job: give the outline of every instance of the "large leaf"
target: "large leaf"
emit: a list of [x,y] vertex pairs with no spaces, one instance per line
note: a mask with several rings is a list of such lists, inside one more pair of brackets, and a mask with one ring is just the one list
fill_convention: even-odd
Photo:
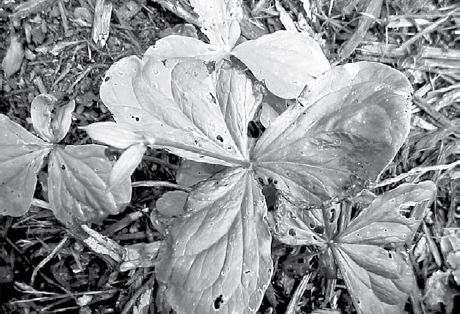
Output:
[[13,122],[6,116],[0,114],[0,215],[21,216],[27,212],[30,206],[36,186],[37,179],[36,177],[43,165],[44,160],[52,146],[33,135],[19,125]]
[[[179,63],[173,70],[171,87],[174,100],[167,96],[167,92],[159,80],[162,75],[162,69],[167,72],[162,63],[151,58],[146,58],[142,61],[134,57],[130,57],[126,60],[119,62],[112,66],[107,75],[109,79],[101,88],[101,97],[114,115],[115,119],[122,126],[144,135],[153,146],[165,148],[185,158],[203,162],[231,165],[245,164],[248,160],[247,150],[238,146],[246,142],[246,138],[235,138],[240,129],[230,132],[229,128],[234,127],[234,117],[243,117],[245,122],[251,119],[238,112],[245,106],[244,114],[253,114],[256,105],[250,81],[242,77],[243,74],[231,69],[220,69],[220,76],[227,78],[233,77],[231,81],[234,84],[242,84],[241,88],[236,86],[224,101],[229,102],[220,104],[217,95],[215,78],[209,73],[205,64],[198,60],[190,60]],[[246,99],[243,104],[233,102],[232,99]],[[243,96],[237,94],[243,92],[249,93]],[[232,71],[227,75],[224,71]]]
[[305,34],[294,31],[278,31],[274,33],[262,36],[255,40],[249,40],[235,47],[232,53],[247,65],[252,72],[260,81],[264,81],[267,87],[271,92],[280,97],[289,99],[298,97],[301,92],[308,83],[330,68],[329,62],[324,55],[321,49],[314,39]]
[[394,157],[409,133],[411,85],[405,76],[398,71],[382,64],[362,62],[334,68],[310,83],[300,103],[289,108],[273,122],[256,144],[252,155],[258,174],[273,179],[279,189],[283,191],[293,200],[303,200],[310,205],[316,205],[331,198],[349,194],[349,190],[360,189],[376,179],[379,174]]
[[[344,232],[338,237],[337,241],[344,243],[354,243],[380,245],[392,244],[402,244],[410,240],[412,236],[416,231],[425,212],[426,205],[433,200],[436,194],[436,187],[434,183],[430,181],[426,181],[418,184],[405,184],[401,185],[395,189],[378,196],[357,218],[353,220]],[[410,218],[406,218],[398,211],[406,207],[415,207]]]
[[241,32],[239,22],[242,16],[241,0],[216,0],[210,1],[194,0],[190,0],[190,3],[193,7],[195,12],[199,15],[201,23],[201,28],[204,34],[208,37],[211,44],[220,47],[228,52],[232,49],[239,37]]
[[162,61],[170,59],[191,58],[197,58],[206,61],[213,61],[217,62],[229,54],[221,48],[213,45],[204,43],[200,40],[194,38],[177,35],[170,35],[157,41],[154,46],[149,47],[144,56],[150,56]]
[[49,202],[57,218],[66,224],[71,224],[75,222],[87,222],[101,219],[110,214],[118,214],[123,207],[129,203],[131,196],[131,187],[130,180],[126,179],[107,192],[109,176],[112,169],[112,163],[105,157],[105,146],[91,145],[57,147],[51,152],[48,165],[48,175]]
[[270,251],[271,237],[265,221],[266,207],[264,198],[250,170],[238,168],[223,172],[202,183],[190,194],[186,206],[187,215],[178,219],[170,229],[167,241],[167,249],[162,260],[156,270],[158,278],[168,285],[167,296],[170,303],[178,313],[253,313],[258,309],[271,276],[272,266]]
[[56,99],[53,95],[45,94],[41,94],[34,98],[31,105],[31,118],[35,131],[44,139],[53,143],[57,143],[65,137],[71,125],[71,117],[75,107],[75,101],[71,100],[67,104],[59,106]]

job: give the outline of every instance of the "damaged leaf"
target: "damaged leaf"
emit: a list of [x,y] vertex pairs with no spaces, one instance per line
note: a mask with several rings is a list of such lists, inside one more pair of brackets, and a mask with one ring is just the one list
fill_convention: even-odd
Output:
[[[436,193],[436,186],[430,180],[417,184],[404,184],[395,189],[378,196],[343,230],[322,237],[309,225],[304,222],[308,221],[300,215],[294,216],[282,207],[277,209],[274,215],[277,226],[274,229],[276,238],[285,243],[293,245],[316,244],[334,258],[335,262],[338,266],[352,298],[358,313],[372,313],[381,314],[401,312],[415,283],[415,279],[411,266],[407,261],[396,249],[409,241],[416,231],[424,215],[426,207],[434,200]],[[403,217],[401,212],[412,206],[411,218]],[[296,232],[287,237],[284,231],[290,228]],[[327,225],[331,223],[329,219],[323,219],[323,224]],[[319,238],[321,243],[315,243]]]

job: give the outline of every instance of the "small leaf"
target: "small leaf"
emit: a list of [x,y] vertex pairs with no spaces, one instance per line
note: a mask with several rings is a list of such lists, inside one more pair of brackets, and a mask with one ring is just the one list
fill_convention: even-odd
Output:
[[322,234],[324,231],[324,225],[321,210],[311,209],[302,209],[294,205],[283,197],[279,197],[276,208],[273,214],[274,223],[272,229],[273,236],[279,241],[288,245],[314,245],[323,246],[326,242]]
[[189,196],[186,206],[187,215],[177,219],[169,231],[167,242],[167,251],[156,270],[158,278],[168,285],[167,296],[169,302],[178,313],[256,313],[271,277],[272,267],[270,252],[271,237],[265,221],[266,209],[264,198],[251,171],[239,168],[220,173],[199,185]]
[[228,52],[232,49],[239,37],[241,32],[239,22],[242,16],[241,0],[217,0],[211,1],[191,0],[190,3],[200,18],[202,32],[208,37],[211,44],[220,47]]
[[[344,280],[351,295],[356,309],[359,314],[375,313],[376,314],[401,314],[415,281],[411,266],[403,259],[399,253],[387,251],[376,246],[366,246],[361,250],[357,250],[362,246],[358,245],[342,244],[339,248],[335,249],[335,256]],[[362,260],[366,260],[365,264]]]
[[189,193],[183,191],[177,190],[175,191],[169,191],[162,195],[156,202],[156,207],[159,213],[164,216],[169,218],[181,216],[185,214],[184,209]]
[[181,164],[176,172],[176,182],[183,186],[190,187],[196,184],[209,178],[219,172],[224,170],[226,167],[220,165],[203,163],[187,160],[182,160]]
[[[416,231],[424,215],[426,206],[434,200],[436,193],[436,187],[434,183],[430,181],[426,181],[418,184],[405,184],[401,185],[395,189],[378,196],[357,218],[353,220],[344,232],[338,237],[337,241],[344,243],[353,243],[378,245],[395,244],[403,244],[411,239],[413,235]],[[400,214],[399,210],[405,206],[415,206],[412,218],[406,218]]]
[[148,148],[143,144],[137,144],[131,146],[123,152],[115,164],[110,174],[109,179],[109,183],[107,189],[109,190],[116,186],[117,186],[130,179],[131,176],[139,164],[141,163],[143,156]]
[[375,63],[361,62],[334,68],[310,83],[299,104],[290,107],[273,122],[258,141],[252,153],[259,175],[271,178],[277,182],[277,188],[284,192],[292,201],[304,200],[307,205],[317,205],[333,197],[347,196],[373,182],[392,159],[405,140],[409,131],[410,123],[409,101],[411,94],[411,85],[402,73],[387,66]]
[[0,114],[0,215],[21,216],[27,212],[31,204],[37,181],[37,175],[43,166],[44,160],[51,148],[49,144],[34,136],[25,129],[4,115]]
[[19,36],[12,36],[11,41],[5,56],[2,62],[2,67],[6,77],[10,77],[18,71],[20,70],[24,56],[24,48]]
[[48,177],[49,201],[57,218],[66,224],[71,224],[76,221],[79,222],[89,222],[101,219],[110,214],[117,214],[125,205],[129,203],[131,196],[131,187],[130,180],[127,178],[118,185],[107,191],[107,184],[112,167],[112,163],[105,158],[105,146],[91,145],[56,147],[50,155],[48,167]]
[[207,61],[213,61],[217,62],[225,57],[228,53],[216,46],[204,43],[200,40],[194,38],[176,35],[170,35],[159,40],[152,46],[147,49],[145,56],[150,56],[162,61],[164,60],[180,58],[195,58]]
[[41,94],[34,98],[31,105],[31,118],[35,130],[44,140],[54,143],[58,143],[65,137],[70,127],[72,114],[75,108],[75,101],[73,100],[69,101],[66,105],[57,106],[57,100],[53,95],[45,94]]
[[293,98],[297,98],[307,84],[324,72],[330,68],[329,63],[316,41],[304,33],[300,33],[295,31],[278,31],[274,33],[262,36],[255,40],[249,40],[235,47],[232,53],[239,59],[246,64],[258,80],[263,81],[271,92],[280,97],[288,99]]

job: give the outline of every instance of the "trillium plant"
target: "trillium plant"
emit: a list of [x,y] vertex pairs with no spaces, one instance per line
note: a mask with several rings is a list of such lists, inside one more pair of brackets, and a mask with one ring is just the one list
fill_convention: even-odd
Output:
[[[344,279],[358,313],[401,313],[415,281],[411,268],[399,248],[410,241],[424,215],[425,208],[434,198],[436,187],[430,182],[403,185],[377,196],[366,190],[393,159],[409,133],[412,86],[402,73],[383,64],[362,62],[331,67],[316,41],[304,33],[281,31],[244,42],[240,35],[241,2],[237,0],[200,1],[190,0],[201,20],[201,30],[210,42],[205,43],[197,39],[173,35],[161,39],[140,58],[132,56],[121,59],[108,70],[100,90],[100,96],[113,115],[115,122],[100,122],[83,127],[95,141],[124,150],[109,175],[102,175],[97,191],[117,204],[116,199],[123,188],[148,147],[166,150],[211,171],[195,181],[183,204],[170,210],[181,213],[168,224],[156,268],[157,278],[166,285],[167,300],[177,313],[256,313],[272,276],[271,242],[273,237],[288,245],[310,245],[315,247],[329,274]],[[255,137],[247,128],[260,117],[262,102],[267,93],[296,101],[270,123],[262,135]],[[38,151],[29,172],[35,174],[41,161],[52,145],[34,139],[32,152]],[[275,187],[277,202],[269,213],[263,187],[268,185]],[[59,155],[50,158],[52,171],[61,173],[60,165],[72,156],[62,157],[66,149],[59,148]],[[176,193],[167,193],[160,204],[181,204],[164,200],[168,197],[179,197]],[[89,174],[106,168],[84,165]],[[53,188],[67,186],[68,194],[73,195],[70,186],[49,182]],[[89,198],[84,204],[92,208],[100,204]],[[25,132],[13,132],[21,138]],[[9,121],[4,128],[14,125]],[[65,169],[80,167],[76,164]]]

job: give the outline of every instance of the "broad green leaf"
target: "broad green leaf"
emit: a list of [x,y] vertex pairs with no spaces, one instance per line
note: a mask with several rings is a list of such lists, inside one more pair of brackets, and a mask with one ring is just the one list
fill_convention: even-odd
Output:
[[48,165],[48,176],[49,202],[57,218],[67,225],[76,222],[87,222],[101,219],[110,214],[117,214],[129,203],[131,196],[131,184],[128,178],[107,192],[109,176],[112,169],[112,164],[105,156],[105,146],[91,145],[56,147],[50,154]]
[[249,40],[235,47],[232,54],[246,64],[258,80],[263,81],[269,90],[277,96],[288,99],[293,98],[297,98],[307,84],[324,72],[329,70],[330,66],[321,49],[314,39],[305,34],[294,31],[278,31],[274,33],[265,35],[255,40]]
[[[434,183],[430,181],[426,181],[418,184],[405,184],[401,185],[395,189],[378,196],[357,218],[352,221],[345,231],[341,234],[337,240],[342,243],[352,243],[382,245],[391,244],[403,244],[411,239],[413,235],[419,226],[421,220],[424,216],[426,205],[434,200],[436,193],[436,187]],[[400,209],[414,206],[412,218],[406,218],[400,214]]]
[[190,3],[200,18],[202,31],[208,38],[211,44],[220,47],[228,52],[232,49],[239,37],[241,32],[239,22],[242,16],[241,0],[216,0],[212,1],[190,0]]
[[221,48],[213,45],[204,43],[200,40],[194,38],[177,35],[170,35],[157,41],[154,46],[149,47],[144,56],[150,56],[162,61],[170,59],[187,58],[195,58],[207,61],[213,61],[217,62],[229,54]]
[[0,114],[0,215],[8,215],[17,217],[26,213],[30,206],[36,186],[37,179],[37,175],[43,165],[44,160],[51,148],[49,144],[31,134],[25,129],[4,115]]
[[181,185],[186,187],[190,187],[196,184],[209,178],[218,172],[223,171],[226,167],[220,165],[203,163],[187,160],[182,160],[181,164],[176,172],[176,182]]
[[377,246],[369,245],[364,246],[359,245],[343,244],[334,249],[334,255],[344,280],[351,295],[356,309],[359,314],[375,313],[376,314],[399,314],[403,312],[404,306],[415,283],[415,279],[410,265],[403,259],[399,253],[385,250]]
[[253,313],[257,311],[271,277],[272,267],[270,252],[271,237],[265,221],[266,209],[265,201],[257,182],[249,169],[238,168],[225,171],[200,184],[189,196],[186,205],[186,215],[177,219],[170,229],[167,239],[167,248],[157,270],[157,277],[168,285],[167,296],[169,302],[178,313]]
[[31,118],[35,131],[45,140],[49,142],[56,143],[60,142],[66,135],[70,127],[72,114],[75,108],[75,101],[71,100],[67,104],[60,106],[57,105],[57,100],[53,95],[45,94],[41,94],[34,98],[31,105]]
[[376,179],[381,172],[394,157],[406,138],[410,128],[410,109],[411,85],[403,74],[385,65],[367,62],[360,62],[334,68],[310,83],[300,103],[289,108],[274,121],[258,141],[252,153],[257,172],[261,176],[273,179],[279,189],[285,193],[291,200],[304,200],[307,205],[317,205],[330,198],[349,195],[354,190],[359,190]]
[[[230,115],[224,116],[216,97],[216,82],[214,76],[208,73],[206,65],[202,61],[196,60],[190,60],[182,62],[176,65],[172,73],[171,87],[174,101],[163,93],[164,88],[157,88],[161,74],[162,63],[149,57],[142,61],[134,57],[129,57],[127,61],[119,62],[112,66],[107,75],[110,79],[101,87],[101,98],[113,113],[116,121],[124,128],[143,135],[153,147],[165,148],[178,155],[196,161],[229,165],[247,163],[248,157],[240,151],[228,128],[226,118],[234,118]],[[240,80],[239,83],[245,84],[243,88],[235,88],[236,93],[253,91],[248,87],[249,81]],[[253,95],[246,95],[248,102],[244,104],[253,108],[254,104],[249,102]],[[233,109],[236,104],[221,104]],[[242,96],[231,95],[236,99],[242,99]],[[243,138],[237,143],[244,142]],[[252,112],[249,108],[246,112]]]

